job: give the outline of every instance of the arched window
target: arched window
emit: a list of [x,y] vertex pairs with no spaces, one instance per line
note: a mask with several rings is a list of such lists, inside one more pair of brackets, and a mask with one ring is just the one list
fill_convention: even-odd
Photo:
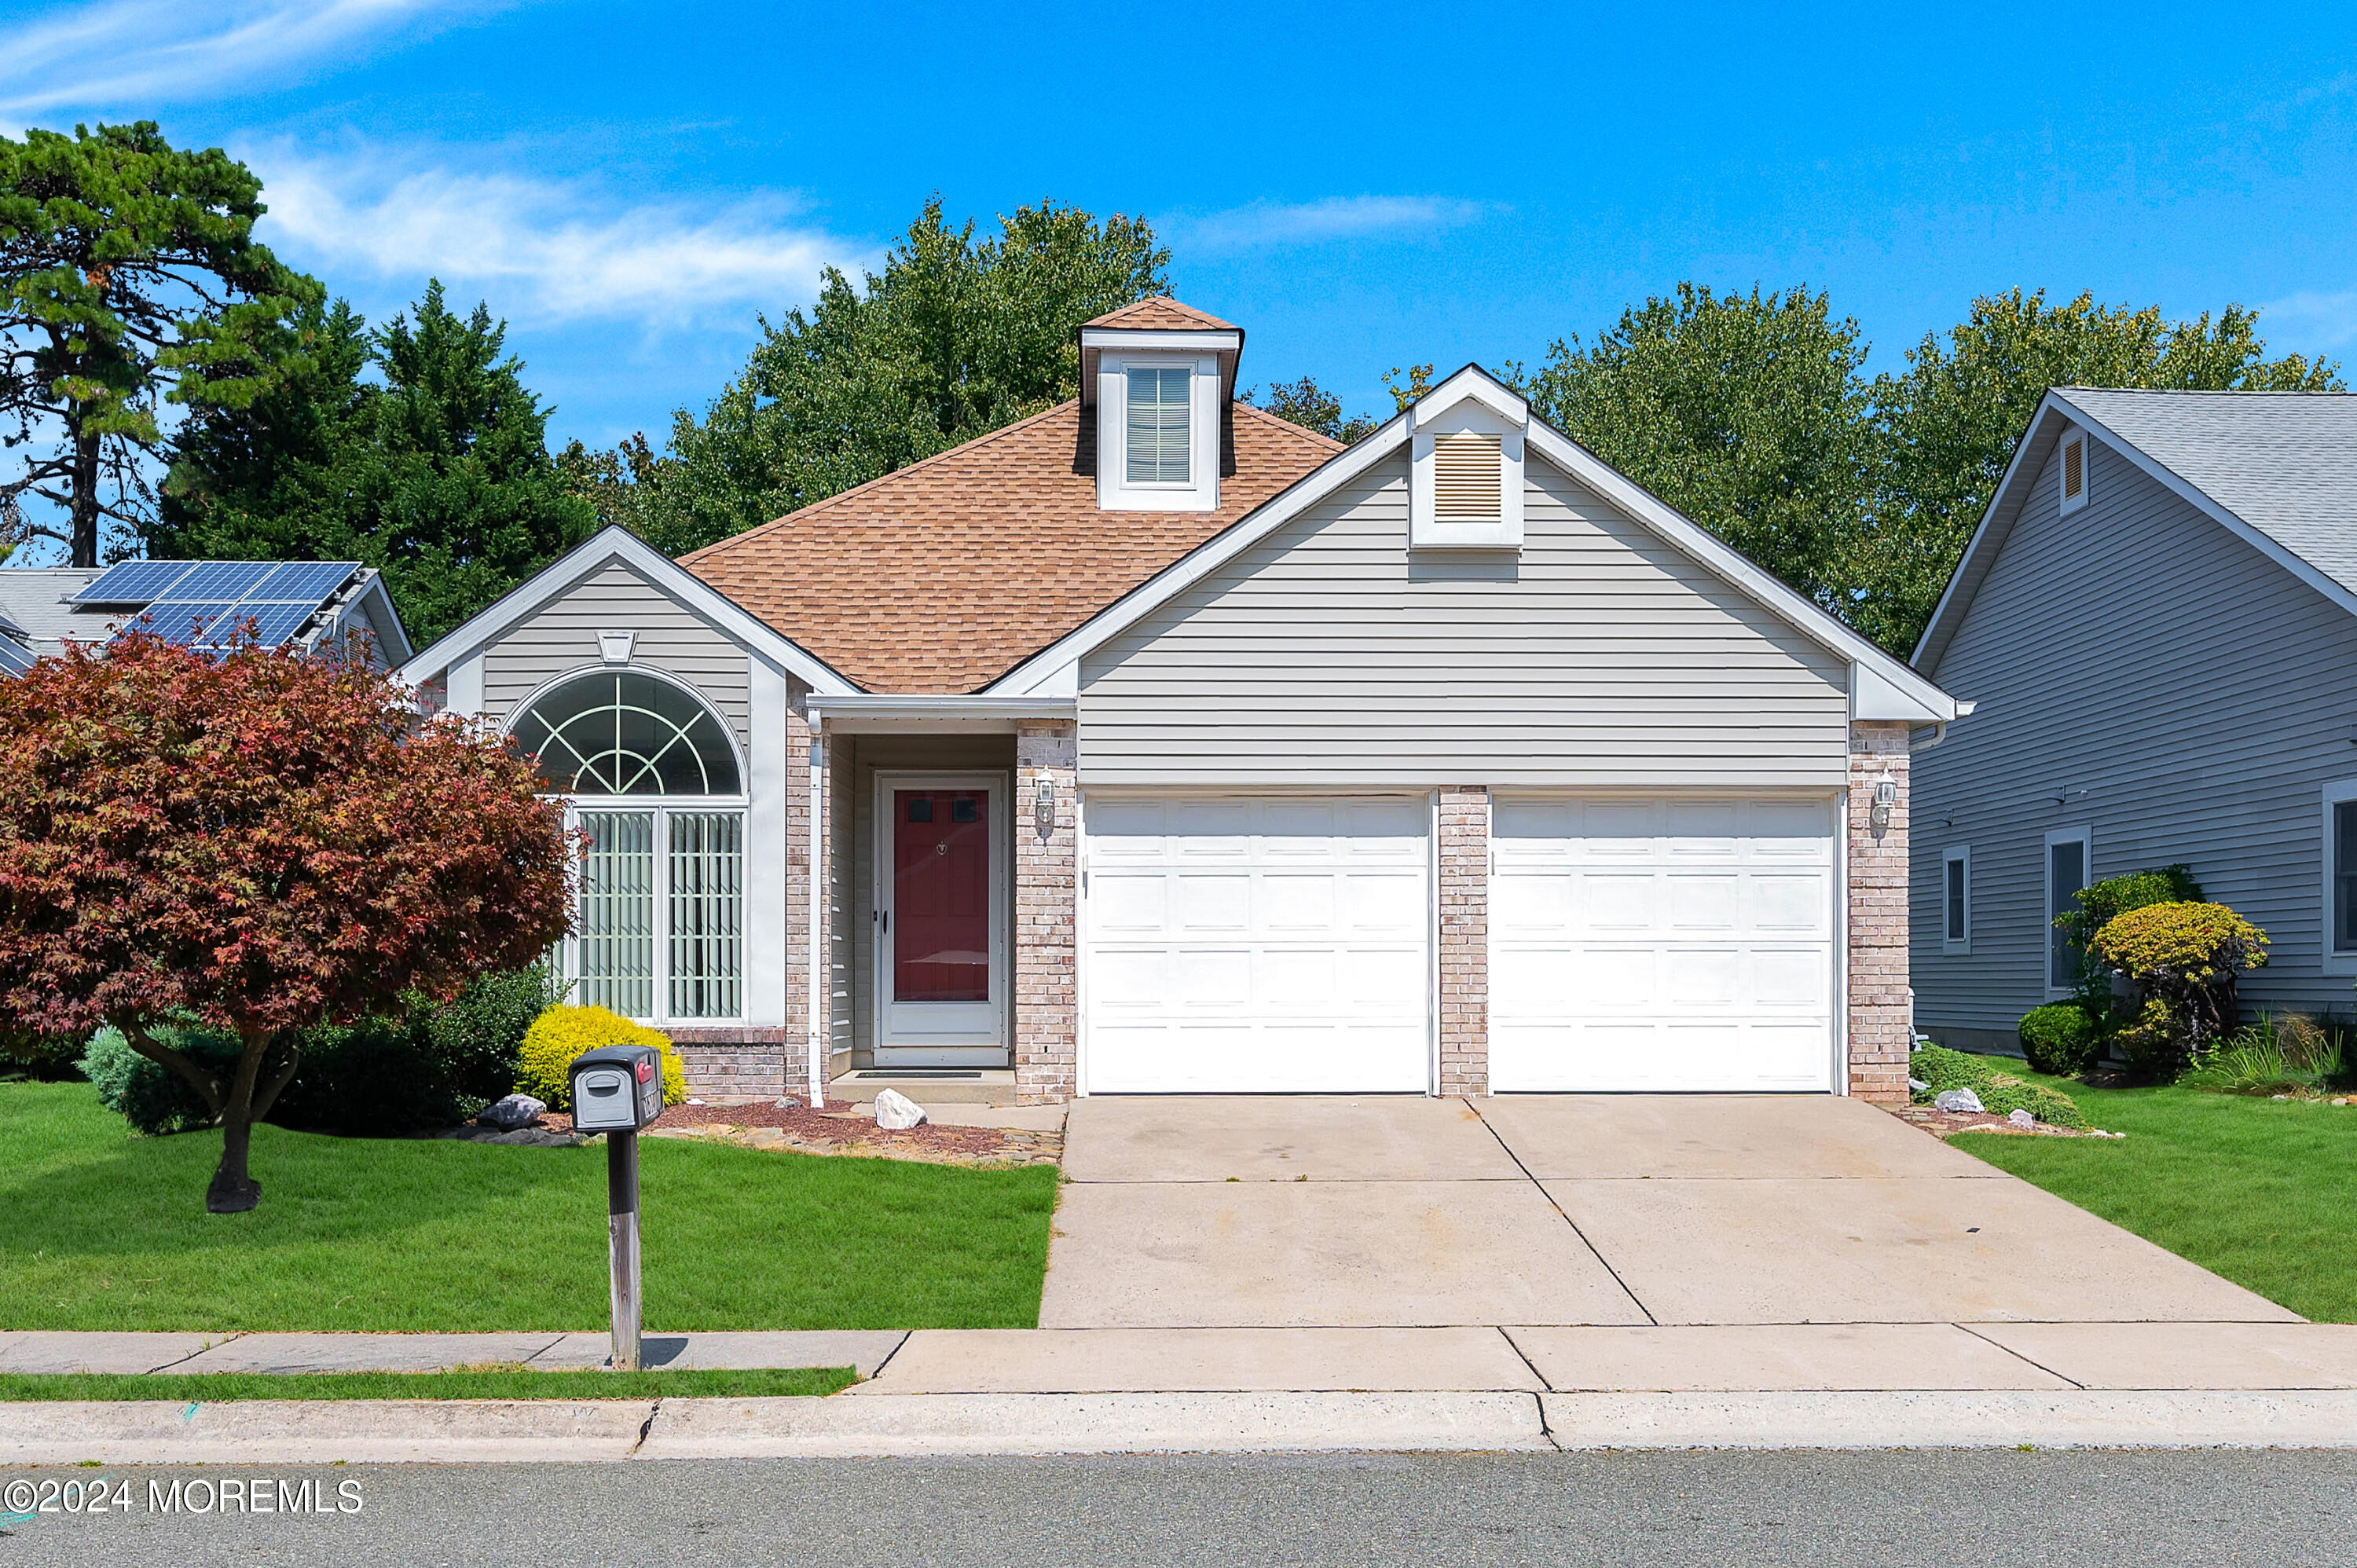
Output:
[[[742,794],[739,768],[722,721],[700,698],[642,671],[600,671],[566,680],[533,703],[511,728],[513,743],[535,759],[551,792],[568,796],[567,821],[587,841],[576,882],[576,918],[562,958],[577,999],[650,1021],[735,1017],[742,1015],[744,811],[706,798]],[[685,797],[678,804],[645,797]]]
[[721,721],[704,702],[678,687],[640,671],[598,671],[569,680],[535,700],[511,728],[517,746],[535,758],[552,791],[577,796],[637,795],[727,796],[741,792],[737,765]]

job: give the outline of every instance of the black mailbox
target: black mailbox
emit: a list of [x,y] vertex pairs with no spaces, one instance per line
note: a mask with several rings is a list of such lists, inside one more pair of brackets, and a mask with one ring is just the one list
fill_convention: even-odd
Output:
[[585,1053],[570,1064],[575,1130],[584,1133],[633,1133],[653,1122],[662,1112],[662,1075],[659,1050],[650,1047],[626,1045],[603,1047]]

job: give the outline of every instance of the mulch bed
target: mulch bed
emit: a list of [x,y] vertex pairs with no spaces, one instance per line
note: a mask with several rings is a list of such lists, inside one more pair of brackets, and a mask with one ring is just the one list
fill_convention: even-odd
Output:
[[2026,1129],[2013,1125],[2007,1116],[1990,1112],[1944,1112],[1926,1104],[1889,1108],[1902,1120],[1944,1139],[1959,1133],[1970,1132],[2013,1136],[2083,1137],[2113,1138],[2126,1135],[2093,1129],[2068,1129],[2038,1122]]
[[[909,1130],[886,1130],[876,1126],[870,1108],[833,1101],[825,1111],[758,1101],[728,1104],[683,1104],[667,1107],[647,1136],[694,1138],[731,1143],[748,1147],[952,1164],[1004,1165],[1058,1163],[1061,1150],[1061,1133],[927,1123]],[[550,1111],[538,1123],[558,1133],[571,1131],[570,1115]]]

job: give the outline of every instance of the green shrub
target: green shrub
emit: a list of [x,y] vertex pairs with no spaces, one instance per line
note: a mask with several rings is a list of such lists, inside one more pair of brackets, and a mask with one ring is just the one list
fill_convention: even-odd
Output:
[[2223,1036],[2195,1057],[2183,1081],[2196,1088],[2221,1092],[2244,1093],[2313,1092],[2334,1086],[2345,1070],[2340,1038],[2310,1017],[2295,1014],[2277,1016],[2262,1014],[2257,1022]]
[[2094,882],[2072,896],[2078,908],[2057,918],[2053,924],[2064,930],[2080,956],[2074,998],[2101,1026],[2114,1011],[2111,967],[2093,951],[2093,935],[2117,916],[2158,904],[2202,901],[2204,892],[2185,864],[2175,864],[2158,868],[2143,870]]
[[2241,972],[2266,963],[2267,936],[2224,905],[2197,901],[2152,904],[2117,916],[2095,931],[2090,951],[2108,967],[2126,976],[2136,988],[2137,1001],[2128,1021],[2115,1031],[2114,1044],[2136,1076],[2155,1081],[2172,1081],[2205,1047],[2235,1029],[2238,1015],[2237,983]]
[[1977,1094],[1986,1111],[2006,1115],[2017,1109],[2028,1110],[2037,1121],[2059,1127],[2080,1128],[2087,1125],[2083,1114],[2069,1096],[2041,1085],[2032,1084],[1997,1068],[1994,1059],[1929,1044],[1916,1049],[1910,1059],[1910,1075],[1930,1087],[1912,1092],[1916,1103],[1930,1103],[1942,1091],[1969,1088]]
[[540,1098],[554,1109],[570,1110],[570,1062],[587,1051],[619,1045],[652,1046],[661,1051],[664,1104],[679,1104],[685,1097],[683,1069],[672,1042],[661,1033],[602,1007],[559,1004],[544,1010],[527,1031],[521,1051],[515,1090]]
[[[77,1066],[96,1089],[102,1104],[124,1116],[136,1133],[154,1135],[198,1130],[213,1125],[213,1115],[200,1094],[179,1075],[135,1051],[120,1032],[109,1026],[94,1035]],[[155,1030],[157,1041],[220,1074],[233,1071],[242,1048],[234,1036],[196,1028],[167,1026]]]
[[2085,1008],[2074,1002],[2039,1006],[2023,1015],[2017,1035],[2029,1066],[2040,1071],[2061,1077],[2076,1076],[2093,1064],[2101,1050],[2104,1035]]

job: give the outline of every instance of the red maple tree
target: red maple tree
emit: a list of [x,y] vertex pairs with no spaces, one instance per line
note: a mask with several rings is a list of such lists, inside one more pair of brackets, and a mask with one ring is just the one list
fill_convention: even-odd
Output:
[[[104,1024],[200,1091],[223,1130],[223,1152],[206,1200],[215,1213],[253,1208],[260,1190],[247,1170],[251,1129],[296,1071],[297,1031],[388,1010],[407,989],[447,999],[475,973],[533,961],[567,929],[569,843],[557,804],[540,799],[533,767],[484,730],[448,717],[421,723],[399,683],[358,657],[307,658],[243,644],[216,657],[133,634],[99,658],[77,649],[0,686],[0,1004],[20,1027],[50,1037],[81,1037]],[[159,1040],[155,1030],[177,1017],[235,1034],[243,1047],[232,1077],[221,1078]]]

